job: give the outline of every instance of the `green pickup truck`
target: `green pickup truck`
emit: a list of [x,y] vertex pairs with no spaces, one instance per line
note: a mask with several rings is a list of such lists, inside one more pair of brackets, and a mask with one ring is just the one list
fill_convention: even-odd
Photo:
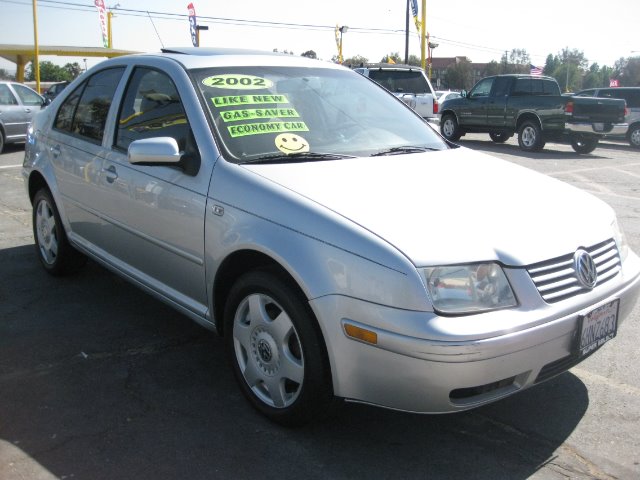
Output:
[[597,146],[599,139],[606,135],[625,134],[627,126],[624,122],[626,107],[625,100],[581,97],[563,96],[555,79],[543,76],[519,75],[500,75],[483,78],[467,93],[463,92],[463,97],[445,101],[440,108],[441,117],[440,128],[442,135],[453,143],[468,132],[488,133],[494,142],[503,143],[517,132],[519,145],[522,150],[533,152],[541,150],[547,141],[569,142],[577,153],[591,153]]

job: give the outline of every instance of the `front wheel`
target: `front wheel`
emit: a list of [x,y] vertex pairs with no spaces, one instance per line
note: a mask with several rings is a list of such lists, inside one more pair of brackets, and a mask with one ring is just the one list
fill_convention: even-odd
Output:
[[35,194],[33,202],[33,230],[36,248],[39,260],[47,272],[55,276],[71,273],[86,263],[86,257],[71,246],[68,240],[58,211],[51,194],[46,188],[42,188]]
[[458,141],[462,135],[457,121],[454,115],[449,113],[444,115],[441,120],[441,133],[444,137],[446,139],[452,142]]
[[586,154],[590,153],[595,150],[598,144],[599,138],[581,137],[576,137],[571,140],[572,147],[577,153],[582,154]]
[[635,124],[637,125],[633,125],[629,128],[628,135],[628,140],[630,145],[635,148],[640,148],[640,124]]
[[292,283],[269,271],[260,270],[248,273],[241,277],[231,289],[224,312],[224,332],[227,354],[242,392],[254,408],[275,422],[289,426],[300,425],[321,417],[332,410],[332,406],[337,402],[333,395],[330,371],[322,337],[317,322],[306,301]]
[[518,131],[518,142],[521,149],[530,152],[535,152],[539,151],[543,148],[545,143],[542,138],[542,132],[538,123],[532,120],[528,120],[523,122]]

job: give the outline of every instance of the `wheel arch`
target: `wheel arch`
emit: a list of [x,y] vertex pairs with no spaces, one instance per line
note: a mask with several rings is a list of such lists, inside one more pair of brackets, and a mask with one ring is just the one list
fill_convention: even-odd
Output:
[[28,184],[28,193],[30,201],[33,205],[33,200],[36,194],[41,188],[45,188],[51,191],[51,190],[44,176],[39,171],[35,170],[29,175]]
[[541,130],[543,129],[542,122],[540,118],[536,113],[532,112],[521,112],[517,118],[516,121],[515,131],[517,132],[525,121],[532,121],[536,122]]

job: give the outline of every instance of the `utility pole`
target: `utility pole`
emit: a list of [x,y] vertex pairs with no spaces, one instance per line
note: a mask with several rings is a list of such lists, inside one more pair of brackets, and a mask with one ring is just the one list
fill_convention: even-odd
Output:
[[410,7],[410,1],[412,0],[407,0],[406,9],[406,17],[405,40],[405,64],[409,63],[408,59],[409,55],[409,27],[410,23],[409,19]]

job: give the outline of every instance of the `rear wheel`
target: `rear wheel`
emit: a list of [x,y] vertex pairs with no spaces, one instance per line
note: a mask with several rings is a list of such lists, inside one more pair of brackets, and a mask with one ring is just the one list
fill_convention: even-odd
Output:
[[317,322],[306,301],[294,285],[272,272],[260,270],[248,273],[241,277],[232,288],[225,308],[224,321],[225,342],[229,359],[242,392],[254,408],[275,422],[289,426],[300,425],[322,417],[331,411],[337,401],[333,396],[330,371],[322,337]]
[[0,153],[2,153],[4,146],[5,143],[4,134],[1,128],[0,130]]
[[640,148],[640,124],[635,124],[637,125],[632,125],[629,129],[628,135],[628,139],[631,146],[635,148]]
[[53,275],[63,275],[76,270],[86,262],[86,257],[72,247],[69,243],[56,206],[48,189],[42,188],[36,194],[33,201],[33,230],[36,248],[39,260],[47,272]]
[[496,143],[503,143],[507,141],[512,135],[505,132],[490,132],[489,135],[492,141]]
[[534,152],[539,151],[544,147],[545,143],[542,138],[541,128],[537,122],[530,120],[526,120],[521,125],[518,132],[518,142],[521,149],[525,151]]
[[448,140],[454,142],[459,140],[462,135],[457,121],[453,114],[449,113],[444,115],[441,120],[441,132],[444,137]]
[[582,154],[586,154],[590,153],[595,150],[598,144],[599,139],[590,137],[577,137],[572,139],[571,143],[572,147],[577,153]]

